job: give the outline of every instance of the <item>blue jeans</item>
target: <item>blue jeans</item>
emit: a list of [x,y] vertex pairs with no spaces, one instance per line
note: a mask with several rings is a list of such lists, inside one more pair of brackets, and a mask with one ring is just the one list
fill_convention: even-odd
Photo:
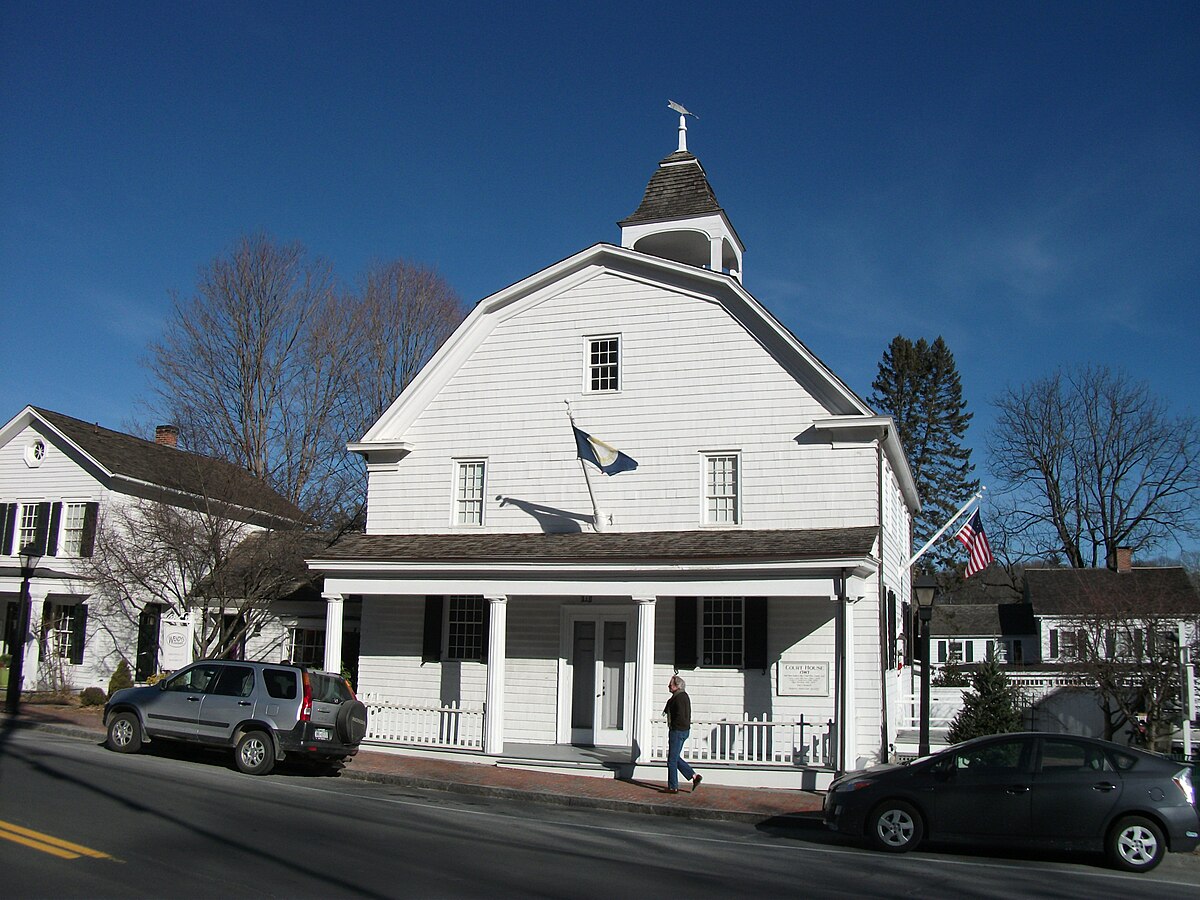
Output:
[[678,777],[681,772],[690,782],[695,776],[695,772],[686,760],[682,759],[681,755],[682,749],[690,733],[690,730],[669,730],[668,777],[668,790],[678,790]]

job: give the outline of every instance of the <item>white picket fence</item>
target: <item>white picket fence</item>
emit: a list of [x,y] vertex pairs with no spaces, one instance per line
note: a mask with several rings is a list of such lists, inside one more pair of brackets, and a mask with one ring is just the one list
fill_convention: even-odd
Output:
[[[802,715],[797,721],[746,720],[738,721],[694,721],[682,752],[683,759],[696,763],[762,766],[801,766],[832,767],[835,754],[833,721],[806,722]],[[668,754],[668,730],[665,720],[655,720],[652,725],[650,748],[651,761],[666,761]]]
[[457,703],[444,706],[420,706],[397,703],[368,694],[360,697],[368,710],[366,741],[452,749],[483,750],[484,712],[482,707],[465,707]]

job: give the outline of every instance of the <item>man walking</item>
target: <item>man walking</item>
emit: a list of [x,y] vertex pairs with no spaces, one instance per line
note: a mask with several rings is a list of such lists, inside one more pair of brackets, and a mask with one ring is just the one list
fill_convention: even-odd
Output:
[[682,749],[690,733],[691,719],[691,701],[685,690],[685,680],[677,675],[673,675],[668,686],[671,695],[663,709],[668,721],[669,744],[668,763],[668,780],[667,793],[678,793],[678,776],[681,771],[691,781],[693,793],[703,779],[681,756]]

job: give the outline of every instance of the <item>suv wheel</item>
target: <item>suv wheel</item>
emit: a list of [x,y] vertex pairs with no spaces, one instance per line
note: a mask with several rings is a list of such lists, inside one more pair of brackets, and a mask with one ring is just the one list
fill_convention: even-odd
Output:
[[336,722],[336,729],[338,737],[343,743],[353,746],[357,746],[365,736],[367,724],[367,707],[358,699],[342,704],[338,711]]
[[141,749],[142,741],[140,723],[136,715],[130,712],[121,712],[112,717],[108,727],[106,745],[112,750],[123,753],[136,753]]
[[252,775],[266,775],[273,769],[275,762],[274,746],[270,736],[261,731],[254,730],[244,733],[238,740],[235,749],[235,759],[237,767],[241,772]]

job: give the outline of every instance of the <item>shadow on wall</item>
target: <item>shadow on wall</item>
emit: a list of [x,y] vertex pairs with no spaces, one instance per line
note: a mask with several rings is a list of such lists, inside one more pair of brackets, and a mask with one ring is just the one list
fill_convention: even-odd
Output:
[[573,512],[511,497],[500,496],[496,497],[501,506],[514,506],[529,515],[536,520],[543,533],[551,534],[568,533],[578,533],[582,531],[582,525],[586,524],[590,527],[594,518],[590,515],[583,515]]

